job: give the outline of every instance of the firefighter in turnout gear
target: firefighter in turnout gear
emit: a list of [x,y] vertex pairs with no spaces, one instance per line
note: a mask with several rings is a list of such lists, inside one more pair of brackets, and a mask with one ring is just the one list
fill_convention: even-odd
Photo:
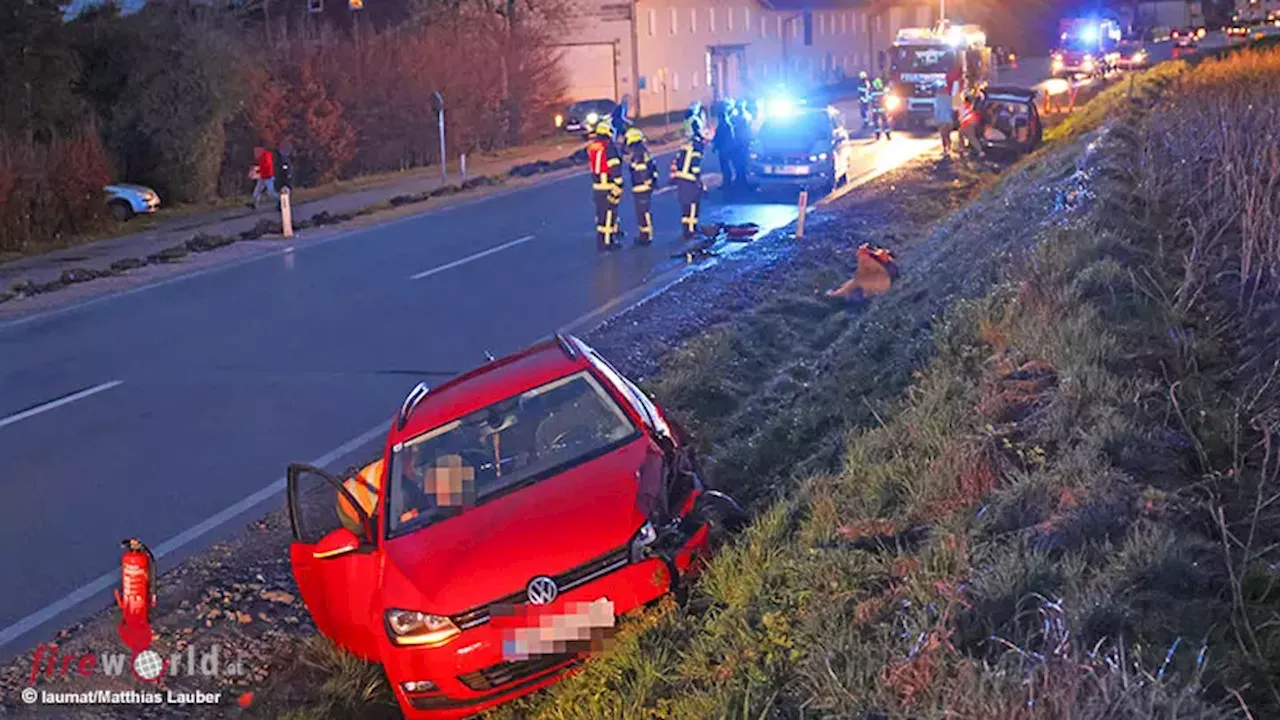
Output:
[[652,194],[659,182],[658,176],[654,161],[647,148],[643,132],[637,128],[632,127],[625,132],[626,157],[629,162],[635,208],[639,229],[637,244],[646,245],[652,243],[654,233],[651,209]]
[[699,137],[694,137],[678,150],[672,163],[671,176],[677,189],[677,195],[681,208],[683,237],[687,240],[693,238],[697,229],[699,205],[703,189],[701,177],[704,146],[703,140]]
[[613,138],[613,131],[609,121],[599,123],[595,129],[594,137],[587,145],[588,158],[592,175],[598,250],[612,250],[620,248],[621,231],[619,227],[618,209],[623,193],[622,159]]

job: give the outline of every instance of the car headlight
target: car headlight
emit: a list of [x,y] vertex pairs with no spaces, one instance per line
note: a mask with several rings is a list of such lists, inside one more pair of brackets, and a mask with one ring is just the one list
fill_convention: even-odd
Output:
[[554,117],[554,121],[555,127],[559,128],[563,126],[564,122],[564,117],[560,114],[556,114]]
[[896,110],[901,106],[902,101],[900,97],[891,94],[885,96],[885,103],[886,109],[891,111]]
[[394,644],[436,647],[447,643],[460,634],[460,630],[449,618],[416,611],[389,609],[385,612],[386,625],[389,636]]
[[810,162],[816,162],[819,160],[819,156],[816,154],[811,154],[808,158]]
[[645,550],[657,540],[657,534],[652,522],[646,521],[641,527],[631,541],[630,546],[630,558],[632,562],[638,562],[645,558]]
[[751,152],[748,157],[752,160],[756,160],[759,158],[759,154],[755,152]]
[[587,114],[585,119],[587,124],[595,124],[601,117],[595,112],[591,112]]

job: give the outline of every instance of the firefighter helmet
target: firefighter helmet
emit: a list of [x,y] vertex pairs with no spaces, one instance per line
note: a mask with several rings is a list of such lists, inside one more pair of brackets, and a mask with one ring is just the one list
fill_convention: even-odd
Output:
[[598,123],[594,130],[594,134],[597,136],[606,137],[610,137],[613,135],[613,131],[610,121],[605,120]]
[[627,145],[631,145],[645,142],[645,135],[640,129],[632,127],[627,130],[625,134],[625,141]]

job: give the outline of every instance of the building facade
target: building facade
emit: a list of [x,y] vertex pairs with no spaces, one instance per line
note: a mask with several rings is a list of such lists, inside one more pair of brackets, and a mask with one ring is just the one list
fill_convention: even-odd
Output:
[[901,27],[932,25],[936,20],[936,3],[911,0],[872,3],[855,0],[733,0],[598,0],[599,4],[579,7],[566,36],[573,39],[560,48],[571,99],[630,97],[633,115],[646,116],[679,111],[694,102],[753,94],[778,85],[807,87],[876,69]]

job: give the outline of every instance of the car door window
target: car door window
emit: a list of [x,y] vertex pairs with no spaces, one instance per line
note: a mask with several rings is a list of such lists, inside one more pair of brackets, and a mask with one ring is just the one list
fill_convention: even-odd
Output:
[[292,528],[296,542],[313,545],[338,528],[346,528],[366,542],[372,540],[370,512],[377,498],[377,490],[373,489],[371,495],[362,485],[362,479],[354,469],[341,481],[314,467],[297,464],[289,466],[287,476],[289,509]]

